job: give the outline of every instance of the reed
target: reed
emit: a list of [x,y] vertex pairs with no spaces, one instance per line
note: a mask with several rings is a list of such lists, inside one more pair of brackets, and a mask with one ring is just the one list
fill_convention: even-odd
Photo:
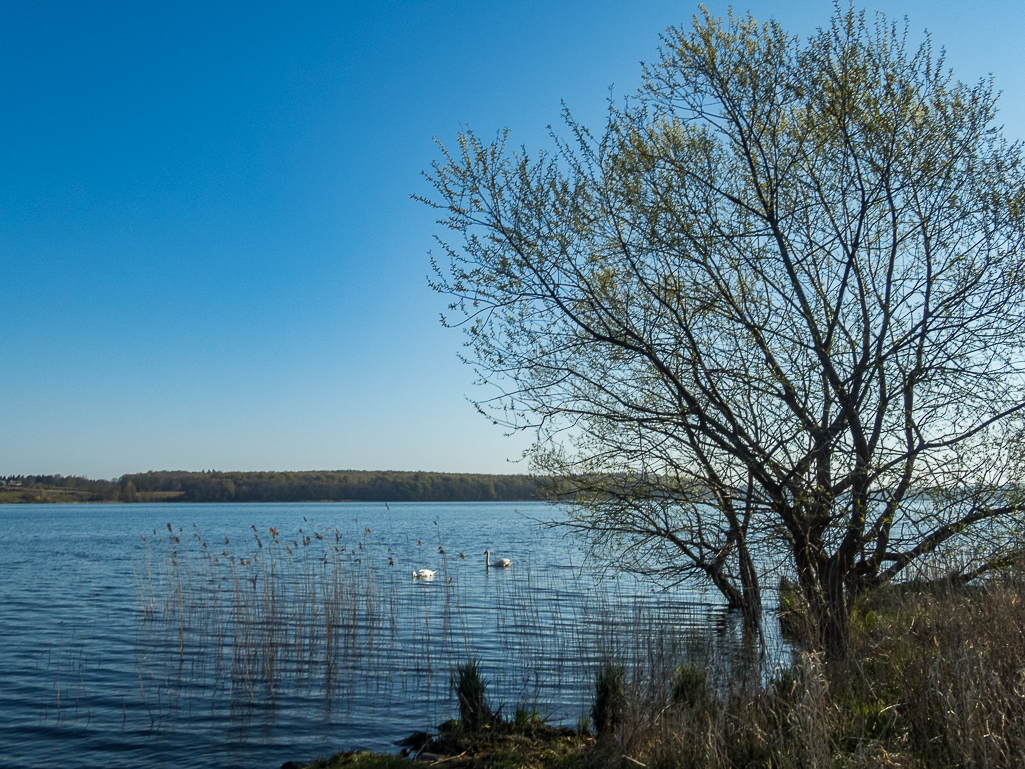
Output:
[[[210,542],[193,526],[154,531],[137,561],[139,692],[159,720],[179,708],[207,705],[213,713],[226,704],[233,718],[272,707],[283,697],[303,697],[334,709],[389,712],[403,703],[428,725],[451,717],[450,675],[470,658],[489,671],[491,690],[506,702],[530,703],[531,711],[574,717],[586,706],[587,686],[596,659],[645,649],[656,624],[676,624],[689,618],[678,604],[666,609],[675,615],[659,617],[651,605],[638,605],[614,584],[600,586],[578,571],[553,573],[534,566],[527,555],[507,572],[488,574],[448,555],[438,525],[438,544],[384,542],[357,521],[347,532],[332,528],[302,531],[288,539],[275,528]],[[422,563],[430,550],[439,575],[431,581],[409,580],[410,564]]]
[[[156,721],[199,703],[217,711],[226,702],[234,718],[265,711],[285,696],[299,696],[332,707],[390,714],[398,704],[419,721],[408,728],[440,724],[457,712],[470,730],[485,725],[504,703],[520,703],[510,723],[522,727],[553,711],[599,733],[583,761],[597,766],[732,767],[1007,766],[1025,761],[1025,605],[1021,575],[1007,574],[980,587],[925,582],[887,588],[858,603],[853,617],[851,658],[830,668],[797,642],[767,645],[724,617],[714,632],[687,622],[684,606],[641,600],[579,574],[554,576],[523,557],[510,572],[469,579],[446,552],[439,527],[438,544],[383,542],[358,523],[347,532],[326,528],[285,540],[274,528],[215,545],[193,530],[174,529],[154,534],[137,566],[139,693]],[[802,638],[801,603],[784,587],[780,595],[792,638]],[[425,548],[437,551],[438,575],[433,581],[410,581],[408,564],[423,563]],[[61,681],[62,712],[69,687]]]
[[[136,663],[117,694],[119,725],[134,718],[156,730],[172,730],[175,715],[202,712],[238,727],[301,701],[300,708],[410,720],[402,731],[435,726],[460,713],[460,696],[452,696],[452,673],[472,659],[488,675],[486,710],[516,709],[508,724],[520,729],[551,719],[600,733],[581,761],[597,766],[734,767],[1004,766],[1025,764],[1025,606],[1022,574],[1008,573],[976,587],[935,580],[891,586],[857,603],[852,620],[852,655],[845,664],[826,667],[816,655],[801,650],[802,604],[795,591],[781,590],[780,603],[792,630],[789,642],[763,644],[722,611],[711,629],[707,612],[690,618],[692,607],[663,598],[655,601],[564,568],[557,572],[522,556],[512,570],[488,574],[447,552],[439,524],[437,541],[386,542],[357,521],[347,529],[309,527],[288,538],[273,527],[210,540],[193,524],[148,532],[135,563],[137,618],[131,643]],[[90,691],[89,650],[70,626],[38,659],[51,671],[53,697],[40,699],[42,717],[71,727],[97,723],[97,695]],[[434,581],[411,581],[408,567],[428,563],[439,568]],[[596,675],[620,670],[618,681],[597,698]]]

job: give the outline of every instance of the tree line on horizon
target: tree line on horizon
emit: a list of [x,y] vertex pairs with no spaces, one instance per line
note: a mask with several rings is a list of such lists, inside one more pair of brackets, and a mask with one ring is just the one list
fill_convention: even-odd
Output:
[[1,500],[16,502],[46,501],[135,502],[209,502],[406,501],[525,501],[537,498],[539,480],[533,476],[387,471],[347,471],[251,472],[220,472],[154,471],[126,475],[110,480],[96,480],[75,476],[48,475],[2,477]]

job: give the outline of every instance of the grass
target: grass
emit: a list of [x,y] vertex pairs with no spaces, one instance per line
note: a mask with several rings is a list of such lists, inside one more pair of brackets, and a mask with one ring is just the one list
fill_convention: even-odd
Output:
[[[899,751],[930,766],[1007,766],[1025,763],[1025,611],[1022,583],[1017,577],[1009,577],[982,587],[930,585],[884,591],[861,603],[852,625],[856,653],[847,668],[838,672],[835,691],[840,734],[860,734],[894,752]],[[848,753],[858,749],[849,738],[840,741],[839,748]]]
[[670,700],[673,705],[695,707],[707,697],[707,683],[704,674],[692,665],[685,663],[681,663],[673,674],[670,684]]
[[488,680],[483,673],[479,659],[471,659],[457,667],[452,675],[451,686],[456,695],[459,712],[459,720],[465,729],[474,732],[481,730],[496,721],[498,714],[493,711],[487,697]]
[[536,708],[518,704],[512,720],[502,719],[501,708],[493,711],[488,700],[488,679],[477,660],[467,660],[452,672],[452,689],[459,706],[460,718],[443,723],[435,734],[417,733],[402,744],[411,744],[399,756],[361,752],[341,752],[328,759],[317,759],[304,767],[310,769],[349,766],[389,768],[408,765],[409,758],[424,762],[468,769],[537,768],[560,767],[564,769],[581,766],[594,742],[590,734],[549,725]]
[[[59,486],[38,484],[29,488],[10,486],[0,487],[0,504],[34,504],[38,503],[55,504],[88,503],[109,504],[118,502],[116,486],[106,495],[93,491]],[[166,502],[180,499],[185,493],[180,491],[158,491],[154,492],[137,492],[134,499],[138,502]]]
[[599,735],[607,734],[615,730],[622,723],[626,700],[624,680],[624,667],[606,660],[595,674],[595,696],[591,711],[591,722]]
[[[308,530],[300,540],[254,531],[242,547],[207,543],[199,534],[171,528],[138,571],[142,627],[164,651],[161,666],[145,679],[163,686],[156,703],[173,703],[182,678],[196,681],[237,703],[267,703],[288,692],[386,712],[390,702],[410,698],[429,702],[425,723],[439,725],[419,754],[452,767],[774,767],[999,767],[1025,764],[1025,580],[1011,573],[980,587],[922,583],[887,587],[858,602],[852,617],[850,660],[827,668],[818,656],[796,647],[781,663],[758,654],[757,638],[681,631],[673,618],[638,610],[635,616],[599,601],[572,607],[536,597],[557,590],[519,563],[518,582],[496,579],[491,619],[471,620],[474,599],[449,580],[451,564],[444,560],[434,584],[409,583],[407,563],[416,560],[421,544],[397,549],[372,540],[369,531]],[[577,730],[548,723],[546,699],[589,679],[594,687],[579,704]],[[398,766],[395,756],[347,751],[309,766]],[[780,590],[783,621],[798,634],[808,624],[794,591]],[[510,717],[493,698],[496,690],[517,706]]]
[[568,769],[585,766],[589,752],[594,746],[594,737],[546,725],[520,726],[502,721],[492,723],[490,728],[480,732],[454,731],[439,735],[429,743],[421,753],[404,756],[356,751],[340,752],[328,759],[319,759],[307,764],[297,766],[306,769],[331,769],[335,767],[354,766],[363,769],[391,769],[410,766],[410,757],[418,759],[415,764],[436,764],[457,769]]
[[[762,681],[736,667],[712,681],[688,664],[672,671],[655,667],[635,672],[625,683],[626,702],[617,728],[602,732],[584,761],[587,766],[630,767],[814,767],[1000,767],[1025,765],[1025,605],[1022,581],[1012,574],[982,587],[919,585],[888,587],[858,603],[852,626],[852,654],[846,663],[827,668],[816,654],[796,651],[790,664],[768,673]],[[603,696],[600,678],[595,701]]]
[[15,487],[0,488],[0,504],[58,503],[73,503],[93,501],[94,494],[88,491],[59,487],[42,487],[26,489]]

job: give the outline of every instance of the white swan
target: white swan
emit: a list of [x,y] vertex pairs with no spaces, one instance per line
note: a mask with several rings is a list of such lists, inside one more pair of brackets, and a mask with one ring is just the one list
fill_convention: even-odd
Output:
[[484,552],[486,556],[486,567],[490,568],[492,566],[503,568],[510,567],[512,564],[512,560],[508,558],[497,558],[492,564],[490,557],[490,550],[485,550]]
[[420,569],[412,572],[413,579],[422,579],[429,580],[434,578],[436,571],[427,569]]

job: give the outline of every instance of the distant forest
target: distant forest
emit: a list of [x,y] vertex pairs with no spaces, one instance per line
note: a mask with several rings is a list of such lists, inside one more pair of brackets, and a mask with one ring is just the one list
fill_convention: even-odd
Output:
[[125,475],[113,480],[94,480],[73,476],[49,475],[0,477],[0,503],[63,502],[264,502],[341,501],[527,501],[538,497],[539,479],[526,475],[493,475],[382,471],[218,472],[151,471],[146,473]]

